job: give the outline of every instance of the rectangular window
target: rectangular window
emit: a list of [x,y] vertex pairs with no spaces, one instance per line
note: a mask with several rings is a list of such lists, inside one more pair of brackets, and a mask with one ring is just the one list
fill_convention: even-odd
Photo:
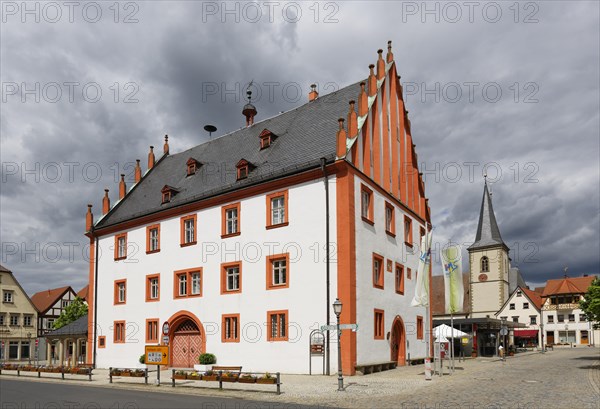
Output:
[[284,254],[279,254],[266,257],[266,275],[267,289],[289,288],[289,252]]
[[113,327],[113,342],[116,343],[125,343],[126,336],[125,331],[125,321],[115,321]]
[[202,296],[202,267],[189,270],[180,270],[175,272],[175,279],[174,298]]
[[407,266],[406,271],[407,279],[411,280],[412,278],[412,272],[411,268],[408,268]]
[[160,223],[155,225],[149,226],[146,229],[146,253],[148,254],[155,253],[160,251]]
[[30,357],[30,342],[28,341],[21,341],[21,354],[20,358],[22,359],[26,359]]
[[387,234],[395,237],[395,209],[393,205],[387,202],[385,204],[385,212],[386,228],[386,232]]
[[114,304],[125,304],[126,302],[126,280],[116,280],[114,283]]
[[222,342],[239,342],[239,314],[230,314],[222,316]]
[[159,321],[156,317],[151,319],[146,319],[146,343],[158,343],[159,341],[159,331],[158,329]]
[[396,293],[400,294],[404,294],[404,270],[403,266],[397,263],[395,265],[395,287]]
[[518,290],[516,295],[517,297],[521,297],[522,295],[522,291],[520,290]]
[[424,335],[423,317],[422,316],[418,316],[416,317],[416,321],[417,329],[416,327],[417,333],[417,339],[423,339]]
[[267,228],[274,228],[288,225],[288,190],[280,192],[267,195]]
[[585,314],[579,314],[579,321],[582,322],[586,322],[587,320]]
[[384,289],[383,264],[384,261],[382,256],[373,252],[372,271],[373,283],[373,287],[381,289]]
[[53,329],[54,327],[53,328],[55,320],[56,319],[49,318],[47,321],[47,329]]
[[364,221],[370,224],[374,224],[373,198],[373,191],[364,185],[361,185],[361,214],[363,221]]
[[268,341],[288,341],[288,310],[283,310],[279,311],[268,311],[267,316],[268,330],[267,328]]
[[233,236],[236,236],[240,234],[240,223],[241,211],[240,203],[234,204],[222,207],[222,238]]
[[115,235],[114,256],[114,260],[124,260],[127,256],[127,233],[123,233],[121,234]]
[[568,314],[568,321],[571,322],[575,322],[575,315],[573,314]]
[[514,303],[510,303],[509,306],[509,310],[515,310],[515,305]]
[[560,314],[558,314],[557,317],[557,321],[561,323],[564,322],[564,315]]
[[185,274],[182,274],[178,275],[179,296],[187,296],[187,274],[183,273]]
[[64,300],[63,298],[61,305],[63,309],[70,305],[70,300]]
[[10,326],[18,326],[19,324],[19,314],[10,314]]
[[374,339],[384,339],[384,312],[383,310],[375,309],[374,312]]
[[98,348],[105,348],[106,346],[106,336],[99,336],[98,339]]
[[519,318],[518,316],[514,316],[513,315],[512,320],[514,323],[518,323]]
[[5,315],[4,313],[0,313],[0,326],[4,326],[5,324]]
[[412,237],[412,221],[408,216],[404,216],[404,240],[406,245],[412,246],[413,242]]
[[190,289],[190,295],[200,295],[201,293],[201,273],[199,272],[191,272],[190,275],[191,288]]
[[31,327],[32,325],[33,320],[33,316],[31,315],[24,315],[23,320],[23,326],[27,327]]
[[154,275],[146,275],[146,302],[160,301],[160,277],[159,273]]
[[197,215],[193,215],[189,216],[181,217],[180,222],[181,235],[180,240],[180,246],[185,246],[192,245],[196,244],[196,233]]
[[9,359],[18,359],[19,342],[17,341],[9,341]]
[[554,316],[550,315],[547,317],[548,321],[546,322],[550,323],[554,323]]
[[234,262],[232,263],[223,263],[221,266],[221,294],[236,293],[241,292],[242,286],[242,273],[241,262]]
[[537,317],[535,316],[530,316],[530,325],[536,325],[537,323]]
[[13,303],[13,292],[11,291],[5,291],[7,290],[3,291],[3,302],[6,303]]
[[523,309],[529,309],[529,304],[528,302],[524,302],[523,305]]

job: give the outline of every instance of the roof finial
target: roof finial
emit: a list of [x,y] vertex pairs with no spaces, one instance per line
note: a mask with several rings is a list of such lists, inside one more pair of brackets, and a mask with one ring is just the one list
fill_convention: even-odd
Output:
[[254,105],[252,105],[251,101],[252,93],[251,89],[250,89],[253,84],[253,79],[248,85],[246,91],[248,102],[244,107],[242,113],[246,118],[246,125],[247,127],[253,125],[254,120],[254,116],[258,113]]
[[566,266],[564,267],[564,271],[565,275],[564,273],[564,278],[568,278],[567,271],[568,271],[568,267]]
[[487,185],[487,173],[484,173],[483,178],[484,176],[484,185]]

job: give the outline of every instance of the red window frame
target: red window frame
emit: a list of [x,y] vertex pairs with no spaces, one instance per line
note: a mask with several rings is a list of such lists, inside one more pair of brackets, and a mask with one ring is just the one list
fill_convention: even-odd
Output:
[[[126,304],[127,298],[127,280],[125,279],[121,279],[119,280],[115,280],[114,283],[114,305],[122,305]],[[124,284],[124,300],[122,301],[119,300],[119,288],[120,284]]]
[[[240,314],[222,314],[221,341],[224,343],[231,342],[240,343]],[[228,334],[226,330],[228,320],[229,322],[229,327],[230,329],[233,323],[236,327],[232,333]]]
[[[376,253],[372,253],[372,276],[373,288],[384,289],[384,257]],[[378,262],[378,266],[379,274],[377,278],[376,274],[376,260]]]
[[[274,310],[267,312],[267,339],[269,342],[284,341],[289,341],[289,315],[288,310]],[[277,333],[274,337],[273,333],[272,322],[272,316],[277,315]],[[285,330],[282,336],[282,333],[280,323],[280,317],[282,314],[285,318]]]
[[159,343],[159,318],[151,318],[146,320],[146,332],[145,337],[146,343]]
[[114,321],[113,326],[113,343],[117,344],[118,343],[125,343],[126,339],[126,321],[122,320],[124,321]]
[[378,309],[374,309],[374,339],[379,340],[383,340],[384,338],[384,328],[385,324],[384,317],[385,319],[385,314],[384,310]]

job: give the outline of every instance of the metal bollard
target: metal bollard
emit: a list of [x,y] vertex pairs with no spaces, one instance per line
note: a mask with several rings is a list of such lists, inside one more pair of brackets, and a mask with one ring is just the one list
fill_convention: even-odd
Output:
[[91,383],[92,379],[92,369],[90,368],[88,368],[88,374],[89,380]]
[[277,377],[277,394],[280,395],[281,393],[280,388],[281,384],[280,373],[278,372],[276,373]]
[[64,367],[61,367],[61,377],[63,381],[65,379],[64,375],[65,375],[64,371]]
[[222,389],[222,371],[219,371],[219,389]]
[[148,368],[145,368],[145,383],[147,386],[148,382]]
[[112,375],[113,377],[112,373],[113,373],[112,369],[114,368],[110,367],[109,368],[109,383],[112,384],[113,382]]
[[175,387],[175,369],[172,369],[172,387]]

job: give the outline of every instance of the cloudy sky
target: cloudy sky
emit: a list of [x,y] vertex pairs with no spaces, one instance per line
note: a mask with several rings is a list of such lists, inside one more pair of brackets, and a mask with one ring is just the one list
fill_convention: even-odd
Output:
[[114,2],[28,3],[6,1],[2,3],[1,45],[1,144],[2,178],[0,198],[1,263],[11,268],[29,293],[61,285],[84,286],[87,280],[86,239],[83,235],[86,203],[92,203],[98,216],[104,187],[110,188],[114,204],[119,173],[125,172],[131,180],[134,160],[140,158],[144,164],[149,145],[161,147],[164,134],[170,134],[171,152],[178,152],[207,140],[204,124],[216,124],[219,135],[243,126],[242,106],[245,84],[254,79],[259,121],[305,103],[310,83],[317,83],[323,94],[365,78],[378,50],[390,39],[404,86],[414,137],[432,209],[436,249],[450,240],[468,245],[474,241],[485,171],[492,183],[494,207],[503,237],[514,260],[532,286],[562,275],[566,265],[570,275],[597,274],[600,266],[599,83],[599,3],[595,1],[473,2],[261,2],[249,4],[239,2],[149,1]]

